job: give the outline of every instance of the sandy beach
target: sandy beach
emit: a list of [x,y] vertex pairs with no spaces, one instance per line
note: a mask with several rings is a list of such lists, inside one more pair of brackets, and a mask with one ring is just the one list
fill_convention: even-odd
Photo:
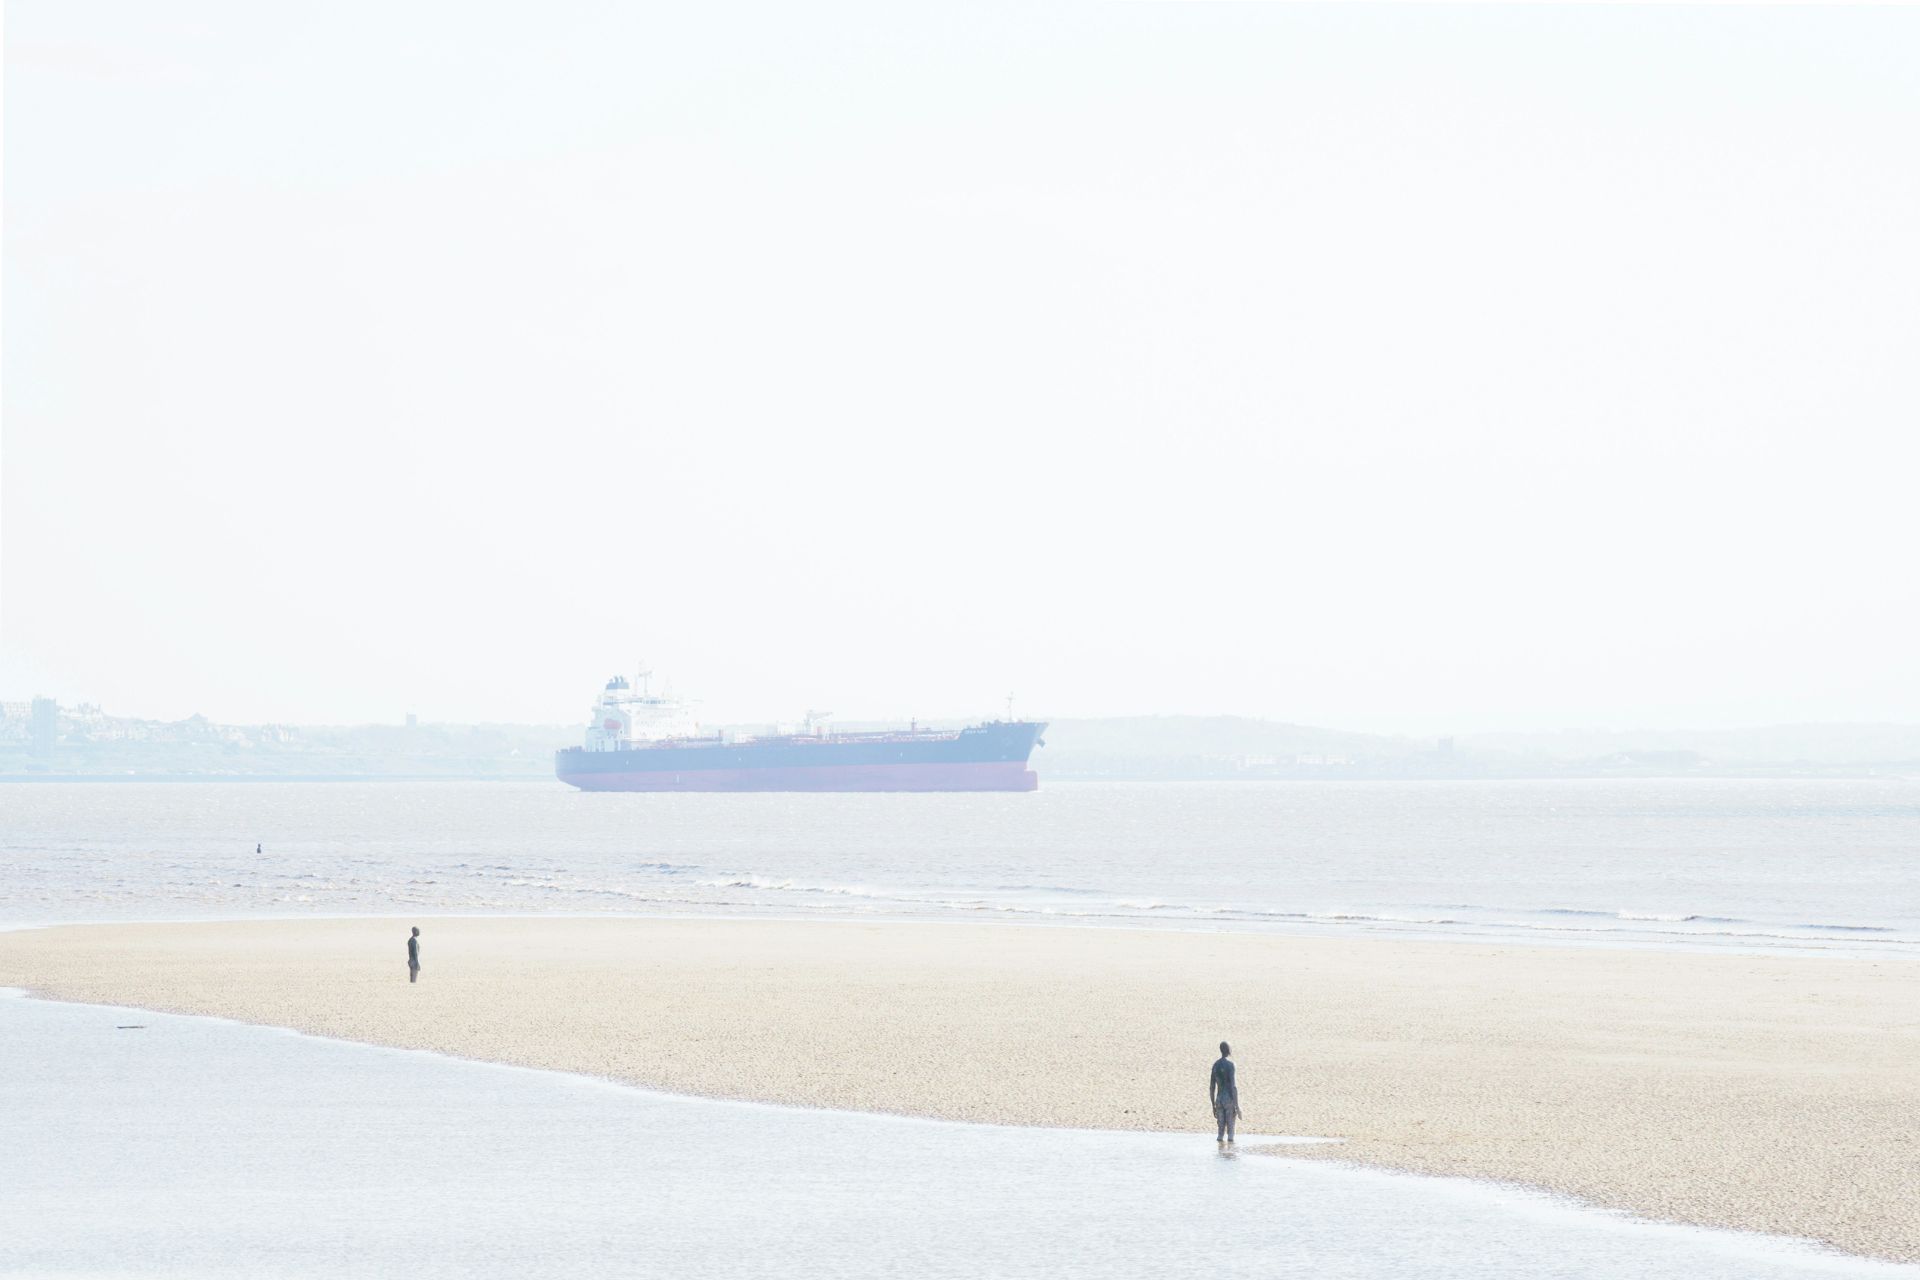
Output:
[[682,1093],[1016,1124],[1194,1131],[1212,1140],[1204,1088],[1215,1041],[1234,1042],[1248,1131],[1337,1136],[1339,1147],[1289,1148],[1286,1154],[1511,1181],[1658,1218],[1811,1237],[1863,1255],[1920,1261],[1920,1027],[1918,962],[1009,926],[565,918],[424,920],[422,983],[406,983],[403,921],[376,919],[64,927],[0,934],[0,983],[63,999],[215,1015],[340,1038],[603,1076]]

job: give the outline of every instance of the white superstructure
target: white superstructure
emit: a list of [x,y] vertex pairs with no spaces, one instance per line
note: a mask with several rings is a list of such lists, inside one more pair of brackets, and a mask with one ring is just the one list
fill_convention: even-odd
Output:
[[613,751],[636,742],[645,742],[694,736],[698,730],[688,705],[665,696],[651,693],[652,672],[642,669],[632,682],[620,675],[609,680],[593,708],[584,743],[587,751]]

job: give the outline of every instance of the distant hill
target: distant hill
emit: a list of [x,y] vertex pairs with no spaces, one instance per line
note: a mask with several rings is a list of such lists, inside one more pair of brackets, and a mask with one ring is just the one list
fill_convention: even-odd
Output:
[[1827,769],[1838,767],[1902,767],[1920,771],[1920,725],[1887,723],[1781,724],[1728,730],[1610,730],[1572,729],[1548,732],[1476,734],[1460,738],[1462,749],[1503,753],[1559,763],[1589,762],[1621,757],[1686,756],[1719,766]]
[[1242,717],[1146,716],[1054,721],[1036,760],[1044,778],[1193,778],[1753,776],[1920,775],[1920,726],[1893,724],[1780,725],[1736,730],[1668,731],[1576,730],[1422,738],[1374,735]]
[[1404,773],[1418,764],[1434,767],[1439,751],[1437,744],[1243,717],[1170,715],[1058,720],[1051,722],[1036,761],[1044,776],[1068,778],[1188,778],[1322,776],[1358,772]]

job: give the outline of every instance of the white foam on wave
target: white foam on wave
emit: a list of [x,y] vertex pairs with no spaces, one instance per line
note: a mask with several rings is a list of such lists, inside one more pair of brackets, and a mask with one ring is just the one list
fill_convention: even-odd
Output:
[[884,899],[900,897],[911,901],[911,895],[904,895],[862,884],[811,884],[799,883],[791,879],[747,874],[741,874],[725,878],[696,880],[695,884],[704,887],[724,889],[739,888],[767,892],[793,892],[822,895]]
[[[855,899],[911,912],[991,914],[1063,921],[1188,921],[1222,926],[1347,928],[1359,931],[1425,929],[1472,938],[1504,935],[1652,942],[1666,936],[1683,943],[1706,943],[1718,938],[1747,945],[1844,941],[1847,936],[1875,935],[1874,941],[1896,945],[1920,945],[1920,937],[1908,938],[1875,926],[1773,924],[1683,911],[1665,912],[1566,907],[1520,908],[1461,904],[1440,912],[1353,908],[1293,908],[1256,904],[1226,904],[1150,896],[1117,896],[1087,887],[1054,885],[997,887],[970,892],[947,886],[910,887],[811,882],[789,877],[742,872],[692,881],[699,887],[820,901]],[[738,905],[753,905],[754,898],[743,898]]]

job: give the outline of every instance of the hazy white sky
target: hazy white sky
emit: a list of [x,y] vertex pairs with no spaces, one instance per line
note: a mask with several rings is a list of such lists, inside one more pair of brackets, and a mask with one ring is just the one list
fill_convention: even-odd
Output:
[[99,700],[120,713],[247,720],[580,719],[603,678],[645,655],[713,718],[994,713],[1010,689],[1021,713],[1236,712],[1368,729],[1735,724],[1798,719],[1920,719],[1920,159],[1920,12],[1912,9],[1124,6],[1100,7],[114,3],[13,0],[6,47],[5,396],[0,695]]

